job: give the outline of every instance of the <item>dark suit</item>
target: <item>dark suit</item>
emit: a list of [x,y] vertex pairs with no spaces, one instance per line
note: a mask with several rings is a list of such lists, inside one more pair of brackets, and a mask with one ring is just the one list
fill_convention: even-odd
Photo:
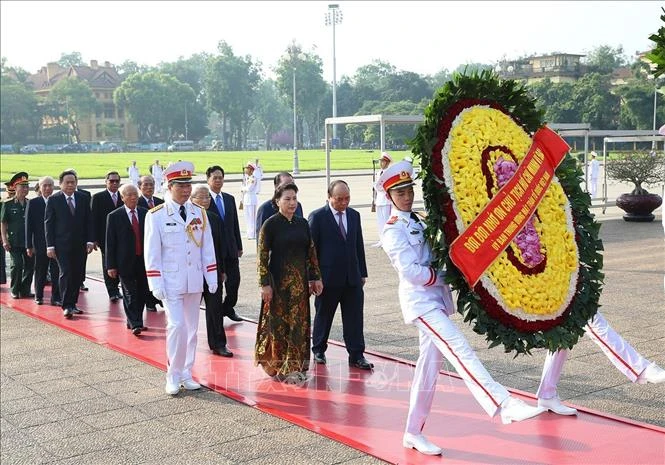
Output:
[[123,301],[127,322],[132,329],[143,327],[143,314],[148,286],[143,253],[143,241],[145,221],[147,210],[141,207],[136,207],[136,213],[140,228],[139,247],[142,254],[136,255],[136,238],[127,211],[124,207],[116,209],[108,214],[105,238],[105,248],[106,269],[116,269],[118,273],[123,292]]
[[226,294],[223,304],[223,311],[225,316],[232,314],[238,297],[238,291],[240,284],[240,275],[238,254],[242,249],[242,240],[240,232],[236,204],[235,199],[232,195],[222,192],[222,197],[225,211],[223,217],[220,213],[215,204],[215,195],[212,191],[210,192],[212,199],[208,209],[219,214],[223,222],[224,230],[225,247],[222,253],[224,258],[224,267],[226,274],[226,280],[225,284]]
[[[150,208],[147,201],[143,195],[139,195],[138,202],[138,206],[148,209],[150,209]],[[154,205],[155,206],[159,205],[165,202],[164,201],[164,200],[155,196],[152,197]]]
[[116,192],[118,202],[114,205],[110,192],[106,190],[93,194],[91,206],[94,236],[94,240],[99,246],[102,257],[103,276],[105,284],[109,297],[117,296],[118,292],[119,279],[108,276],[107,272],[105,254],[105,246],[106,224],[108,214],[124,204],[120,197],[119,192]]
[[[86,276],[87,254],[85,260],[85,261],[81,271],[81,288],[83,285],[84,280],[85,282]],[[76,191],[88,197],[89,200],[91,200],[92,195],[89,190],[82,189],[78,186]]]
[[360,216],[356,209],[346,208],[347,227],[345,240],[341,234],[338,223],[329,204],[312,212],[308,219],[313,241],[315,245],[323,282],[323,293],[315,298],[316,314],[314,320],[312,340],[312,352],[317,353],[325,353],[328,339],[335,312],[339,304],[342,313],[343,335],[350,362],[354,362],[362,357],[365,349],[363,329],[363,317],[364,295],[362,279],[367,277],[367,272]]
[[57,301],[61,300],[58,280],[59,272],[57,261],[48,257],[46,253],[46,241],[44,224],[46,204],[44,197],[40,196],[29,200],[27,205],[25,226],[25,249],[34,249],[35,267],[34,279],[35,299],[43,299],[43,293],[47,278],[48,273],[51,277],[51,302]]
[[[278,211],[273,202],[272,199],[266,201],[258,207],[256,217],[256,225],[257,237],[260,229],[264,222],[273,215],[277,213]],[[299,201],[295,212],[295,216],[304,217],[303,212],[302,206]]]
[[212,350],[220,349],[226,347],[227,340],[223,324],[223,316],[224,318],[222,299],[223,294],[222,277],[224,273],[224,261],[223,252],[225,245],[225,235],[223,222],[217,213],[210,209],[207,214],[212,235],[217,263],[218,281],[219,284],[216,292],[211,294],[209,291],[207,283],[204,283],[204,288],[203,297],[205,304],[207,338],[209,347]]
[[50,196],[46,207],[45,216],[45,234],[47,247],[54,247],[57,255],[57,261],[60,269],[59,284],[62,300],[63,309],[74,307],[77,301],[87,255],[86,243],[94,243],[94,235],[92,229],[92,219],[89,197],[77,191],[74,192],[75,210],[74,216],[70,211],[65,195],[61,191]]

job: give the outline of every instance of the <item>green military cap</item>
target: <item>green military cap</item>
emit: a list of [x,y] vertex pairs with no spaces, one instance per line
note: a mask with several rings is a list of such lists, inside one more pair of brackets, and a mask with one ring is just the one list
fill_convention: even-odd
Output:
[[15,190],[17,185],[29,185],[28,173],[24,172],[19,172],[14,175],[6,185],[8,189],[12,189]]

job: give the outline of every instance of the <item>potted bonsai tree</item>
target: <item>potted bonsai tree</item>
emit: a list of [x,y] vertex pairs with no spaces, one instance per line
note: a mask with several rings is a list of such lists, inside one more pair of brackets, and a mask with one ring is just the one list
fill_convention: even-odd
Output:
[[608,177],[617,181],[633,183],[635,187],[632,192],[623,194],[617,198],[616,204],[627,213],[623,216],[625,221],[631,221],[646,222],[653,221],[654,217],[652,212],[662,204],[661,196],[648,192],[642,185],[652,185],[665,182],[665,154],[652,151],[650,152],[637,152],[624,154],[614,159],[609,160],[606,168]]

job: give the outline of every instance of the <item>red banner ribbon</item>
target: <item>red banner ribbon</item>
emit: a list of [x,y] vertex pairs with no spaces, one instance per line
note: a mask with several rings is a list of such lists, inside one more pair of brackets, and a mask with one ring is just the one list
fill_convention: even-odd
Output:
[[487,269],[506,248],[531,217],[535,211],[552,181],[555,170],[564,158],[570,147],[558,134],[544,126],[535,133],[531,147],[511,179],[502,187],[464,232],[455,239],[450,246],[450,258],[464,276],[472,288]]

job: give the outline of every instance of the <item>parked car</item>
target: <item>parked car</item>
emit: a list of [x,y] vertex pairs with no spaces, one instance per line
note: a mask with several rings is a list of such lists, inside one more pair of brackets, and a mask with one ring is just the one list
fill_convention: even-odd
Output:
[[36,146],[32,145],[27,145],[22,147],[21,146],[20,153],[23,154],[34,154],[39,153],[39,151]]
[[88,151],[86,146],[82,144],[77,143],[73,143],[71,144],[67,144],[58,149],[58,153],[84,153]]

